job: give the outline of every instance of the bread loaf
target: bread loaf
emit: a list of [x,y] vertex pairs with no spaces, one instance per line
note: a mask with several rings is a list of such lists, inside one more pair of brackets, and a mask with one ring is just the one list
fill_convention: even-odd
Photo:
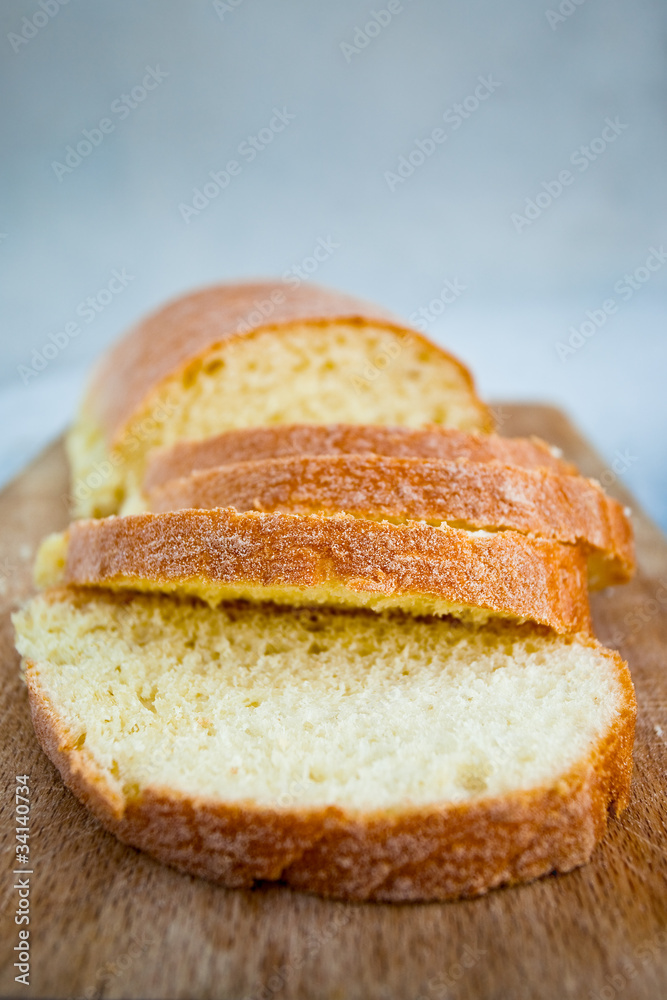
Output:
[[435,426],[419,428],[333,424],[329,425],[290,425],[270,427],[256,427],[227,432],[199,441],[181,441],[168,448],[159,449],[149,457],[143,492],[148,494],[172,479],[184,478],[194,472],[245,461],[311,455],[373,454],[397,458],[420,458],[452,461],[497,462],[531,469],[544,468],[563,474],[576,474],[576,467],[562,459],[556,450],[538,438],[504,438],[494,434],[482,434]]
[[413,522],[395,524],[338,515],[237,512],[230,508],[135,515],[74,522],[65,534],[49,537],[39,550],[35,574],[41,587],[60,583],[196,595],[214,606],[229,599],[270,600],[281,604],[365,607],[380,610],[397,608],[416,614],[452,615],[479,622],[494,616],[534,621],[564,632],[590,631],[585,557],[578,548],[509,531],[489,533]]
[[37,739],[76,796],[120,839],[183,871],[233,888],[267,880],[345,900],[420,901],[462,898],[583,864],[629,798],[636,703],[626,663],[592,639],[587,587],[626,581],[634,570],[633,534],[621,507],[540,440],[500,439],[464,365],[399,320],[369,304],[322,288],[266,282],[208,288],[180,298],[145,319],[111,350],[98,368],[68,439],[75,513],[84,518],[41,544],[35,578],[44,590],[13,617]]
[[496,463],[349,454],[317,456],[298,456],[242,462],[199,471],[155,488],[148,498],[150,511],[160,512],[191,508],[233,507],[239,511],[253,510],[302,514],[346,512],[360,518],[402,522],[418,520],[431,524],[494,531],[507,529],[581,546],[588,558],[590,586],[598,588],[627,582],[634,570],[633,532],[622,505],[605,495],[598,483],[580,476],[564,475],[542,469],[528,469]]
[[605,832],[609,813],[619,813],[627,803],[636,707],[627,668],[618,655],[580,637],[563,637],[533,626],[497,622],[480,629],[451,619],[423,620],[384,614],[234,605],[211,609],[196,601],[62,589],[39,596],[14,618],[37,738],[74,793],[122,840],[179,869],[233,887],[250,886],[257,880],[279,880],[296,888],[350,900],[409,901],[470,896],[584,863]]
[[72,469],[72,497],[77,517],[115,513],[140,490],[149,453],[156,448],[184,439],[203,439],[229,429],[301,422],[324,424],[337,420],[355,424],[395,424],[413,427],[434,424],[484,431],[492,429],[491,412],[477,399],[470,374],[459,361],[386,312],[351,297],[309,285],[289,290],[279,283],[223,284],[187,295],[158,310],[129,332],[100,363],[67,442]]

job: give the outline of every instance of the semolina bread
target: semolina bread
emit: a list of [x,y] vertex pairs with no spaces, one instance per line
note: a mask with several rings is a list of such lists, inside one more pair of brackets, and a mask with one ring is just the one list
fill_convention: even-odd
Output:
[[140,490],[149,452],[183,439],[203,439],[230,429],[301,422],[324,424],[337,420],[355,424],[442,425],[481,431],[492,430],[491,412],[477,398],[469,371],[452,356],[387,313],[355,298],[311,285],[289,288],[277,281],[214,286],[177,299],[140,322],[102,359],[67,441],[72,470],[72,496],[77,517],[115,513]]
[[345,512],[359,518],[402,522],[418,520],[431,524],[494,531],[507,529],[581,546],[588,558],[590,587],[599,588],[626,582],[634,571],[633,531],[621,504],[605,495],[598,483],[580,476],[563,475],[543,469],[527,469],[495,462],[450,461],[438,459],[400,458],[366,454],[310,455],[240,462],[198,471],[155,488],[149,498],[149,509],[157,513],[189,508],[233,507],[239,511],[253,510],[302,514]]
[[470,896],[586,863],[607,828],[608,815],[621,813],[628,800],[636,706],[628,669],[618,655],[581,636],[561,636],[542,628],[496,621],[481,628],[450,619],[423,620],[395,615],[231,604],[212,609],[192,599],[60,588],[35,597],[14,619],[37,738],[71,790],[122,840],[183,871],[232,887],[249,887],[258,880],[278,880],[297,889],[350,900],[412,901]]
[[452,461],[497,462],[531,469],[544,468],[563,474],[576,474],[576,467],[562,459],[557,450],[538,438],[504,438],[492,433],[482,434],[435,426],[419,428],[332,424],[328,425],[287,425],[268,427],[255,427],[232,431],[199,441],[181,441],[167,448],[159,449],[149,457],[143,488],[145,494],[149,494],[172,479],[184,478],[194,472],[244,461],[311,455],[373,454],[397,458],[422,458]]
[[239,512],[229,508],[183,510],[159,514],[148,513],[74,522],[65,533],[47,537],[38,552],[35,574],[40,587],[62,584],[195,595],[213,606],[227,600],[242,599],[308,606],[321,604],[382,610],[397,608],[415,614],[451,615],[480,622],[492,616],[534,621],[562,632],[590,631],[586,560],[579,548],[514,532],[474,531],[415,522],[398,524],[339,515]]

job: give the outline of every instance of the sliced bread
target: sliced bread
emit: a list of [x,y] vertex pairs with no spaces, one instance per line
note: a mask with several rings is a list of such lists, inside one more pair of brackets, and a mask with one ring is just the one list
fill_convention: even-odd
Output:
[[543,469],[527,469],[495,463],[350,454],[346,455],[298,456],[242,462],[195,472],[154,489],[149,498],[149,510],[161,512],[190,508],[234,507],[238,511],[254,510],[304,514],[345,512],[360,518],[403,522],[418,519],[432,524],[493,531],[507,529],[582,546],[588,557],[590,586],[598,588],[627,582],[634,570],[633,531],[621,504],[605,495],[598,483],[580,476],[563,475]]
[[98,368],[67,442],[73,472],[71,493],[77,517],[114,513],[141,488],[148,454],[154,449],[184,439],[202,439],[233,428],[303,422],[318,424],[338,420],[355,424],[395,424],[417,427],[431,423],[471,430],[490,431],[493,422],[489,411],[477,398],[470,373],[460,362],[421,335],[379,308],[339,293],[308,285],[293,289],[275,282],[220,285],[179,298],[144,320],[113,348]]
[[60,583],[195,595],[213,606],[227,599],[271,600],[281,604],[306,605],[323,604],[384,610],[396,607],[414,614],[452,614],[467,620],[484,621],[492,615],[534,621],[563,632],[590,631],[586,560],[579,548],[510,531],[489,533],[414,522],[398,524],[339,515],[238,512],[229,507],[210,510],[192,509],[159,514],[150,513],[74,522],[66,533],[48,537],[42,545],[36,561],[36,578],[41,587]]
[[450,428],[431,426],[424,428],[392,427],[334,424],[330,425],[288,425],[269,427],[255,427],[232,431],[199,441],[181,441],[168,448],[159,449],[149,457],[143,492],[148,494],[172,479],[183,478],[193,472],[244,461],[308,455],[375,454],[398,458],[426,458],[453,461],[465,460],[485,463],[494,461],[527,468],[546,468],[562,474],[576,474],[576,467],[562,459],[557,450],[538,438],[504,438],[494,434],[481,434]]
[[534,626],[497,622],[480,629],[451,619],[427,620],[367,613],[236,605],[212,609],[197,601],[61,588],[36,597],[14,619],[38,739],[72,791],[122,840],[168,864],[230,887],[251,886],[256,880],[280,880],[295,888],[350,900],[408,901],[469,896],[585,863],[605,831],[609,812],[620,813],[628,799],[636,702],[627,668],[618,655],[583,637],[563,637]]

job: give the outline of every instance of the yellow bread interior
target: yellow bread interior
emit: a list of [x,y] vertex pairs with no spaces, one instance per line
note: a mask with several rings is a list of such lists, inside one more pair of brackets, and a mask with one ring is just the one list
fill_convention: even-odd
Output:
[[61,723],[61,745],[91,760],[123,802],[151,787],[202,799],[291,809],[335,805],[364,816],[380,811],[393,813],[428,804],[462,803],[538,787],[554,787],[579,761],[584,761],[613,724],[625,700],[618,664],[598,646],[529,625],[518,627],[500,621],[479,629],[451,619],[416,619],[400,615],[233,604],[214,609],[194,600],[61,588],[38,596],[14,617],[18,648],[26,663],[28,682],[34,682]]
[[334,422],[419,427],[430,423],[470,430],[490,430],[490,415],[478,400],[462,369],[427,342],[380,325],[360,325],[345,320],[325,324],[293,323],[288,328],[268,329],[217,346],[162,383],[110,442],[95,412],[95,398],[88,400],[68,437],[67,447],[72,468],[71,498],[76,517],[101,516],[118,512],[126,502],[131,510],[142,483],[148,452],[183,439],[203,439],[236,428],[295,423],[321,424]]

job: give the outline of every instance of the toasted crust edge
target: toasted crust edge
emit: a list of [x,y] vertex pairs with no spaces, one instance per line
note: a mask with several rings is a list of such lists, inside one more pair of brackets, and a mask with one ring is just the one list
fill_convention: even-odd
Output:
[[143,485],[144,492],[149,493],[170,480],[182,478],[193,472],[249,460],[272,459],[295,455],[332,455],[370,453],[392,457],[438,458],[447,460],[496,461],[525,468],[548,468],[563,474],[576,474],[576,467],[556,455],[547,443],[538,438],[503,438],[495,434],[482,434],[435,426],[420,429],[366,425],[329,424],[321,425],[295,424],[234,430],[200,441],[182,441],[156,451],[150,456]]
[[240,462],[194,472],[184,478],[173,480],[154,490],[149,499],[152,512],[165,512],[188,508],[233,507],[240,512],[252,510],[301,514],[346,512],[361,518],[425,521],[475,529],[508,529],[581,546],[590,555],[591,586],[602,587],[628,582],[635,569],[633,531],[621,504],[604,494],[600,486],[581,476],[563,475],[543,469],[527,469],[498,462],[485,463],[363,454],[293,456]]
[[[44,576],[40,582],[188,593],[214,603],[235,597],[286,602],[278,591],[288,588],[289,603],[328,603],[349,606],[399,607],[417,613],[452,614],[452,605],[546,625],[560,632],[591,632],[585,557],[578,547],[510,532],[486,534],[413,522],[402,524],[359,519],[342,513],[334,516],[247,512],[239,514],[232,507],[135,515],[74,522],[67,531],[63,568],[58,555],[50,561],[58,565],[53,577]],[[52,546],[51,538],[46,540],[37,559]]]
[[525,882],[554,871],[566,872],[585,863],[606,831],[609,813],[619,815],[627,805],[630,792],[636,701],[627,664],[614,652],[583,636],[580,641],[601,651],[614,665],[622,692],[617,720],[578,765],[553,786],[457,806],[419,808],[400,814],[377,813],[363,816],[332,807],[312,810],[267,809],[248,803],[231,805],[148,788],[137,799],[125,800],[119,787],[86,751],[72,748],[62,719],[38,683],[38,663],[25,663],[33,726],[41,747],[62,775],[63,781],[109,831],[126,844],[141,849],[167,865],[231,888],[250,887],[259,880],[281,881],[294,889],[345,900],[401,902],[451,899],[481,895],[494,888]]

